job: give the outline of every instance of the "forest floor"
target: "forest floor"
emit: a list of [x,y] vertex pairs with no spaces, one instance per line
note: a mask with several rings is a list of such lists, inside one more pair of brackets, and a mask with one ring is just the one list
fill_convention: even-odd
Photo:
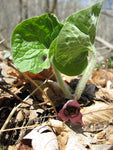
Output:
[[[45,70],[39,74],[25,73],[20,73],[15,67],[10,56],[8,51],[1,51],[0,54],[0,121],[0,150],[33,150],[32,144],[34,138],[35,145],[38,149],[43,150],[52,149],[54,144],[54,149],[65,150],[113,150],[113,66],[111,58],[106,58],[101,62],[100,60],[97,66],[93,71],[92,75],[89,79],[82,95],[79,101],[81,108],[81,112],[83,116],[83,121],[84,125],[82,126],[78,124],[74,125],[70,121],[64,122],[58,120],[56,113],[61,109],[63,105],[68,99],[64,95],[61,90],[56,81],[52,68],[48,70]],[[76,87],[76,85],[81,76],[76,77],[69,77],[62,75],[64,78],[66,83],[71,89],[73,94]],[[37,127],[38,134],[33,130]],[[31,134],[26,137],[24,136],[28,133]],[[46,147],[47,148],[41,148],[42,145]],[[55,108],[50,104],[54,104]]]

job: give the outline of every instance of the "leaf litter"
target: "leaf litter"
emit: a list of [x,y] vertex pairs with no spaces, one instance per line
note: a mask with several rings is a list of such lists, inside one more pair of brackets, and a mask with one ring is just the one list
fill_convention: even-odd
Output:
[[[52,134],[56,142],[56,149],[64,150],[68,150],[73,148],[80,149],[89,149],[93,150],[98,149],[108,149],[112,146],[113,142],[113,96],[112,97],[113,89],[113,78],[112,69],[100,69],[94,70],[92,75],[88,82],[86,87],[82,95],[80,103],[81,107],[82,107],[81,112],[83,115],[83,119],[84,125],[83,127],[71,124],[69,121],[63,122],[57,120],[55,112],[48,99],[48,97],[52,100],[54,104],[57,111],[59,111],[65,102],[67,101],[58,85],[55,81],[55,77],[51,68],[51,75],[45,78],[41,72],[41,78],[38,74],[34,76],[29,75],[29,73],[25,73],[34,81],[38,80],[37,83],[43,91],[45,91],[46,95],[39,90],[36,86],[23,76],[23,78],[17,70],[6,64],[2,58],[2,62],[0,63],[1,71],[0,77],[1,75],[0,85],[3,85],[0,89],[0,117],[1,121],[0,125],[1,129],[5,121],[13,108],[21,103],[21,106],[18,107],[6,126],[6,129],[3,130],[1,137],[0,147],[4,147],[9,150],[13,149],[20,150],[28,149],[33,149],[33,144],[34,143],[39,145],[40,134],[34,133],[32,137],[35,142],[32,142],[31,141],[32,145],[29,145],[30,142],[22,143],[26,136],[32,133],[35,129],[35,126],[37,126],[36,128],[40,128],[47,127],[44,132],[46,136],[44,141],[47,142],[46,139],[49,140],[47,134]],[[76,83],[74,83],[75,78],[64,76],[67,84],[70,85],[71,83],[72,93],[76,87]],[[23,103],[13,95],[17,95],[22,100],[29,96],[25,103]],[[45,80],[51,76],[52,74],[54,79]],[[8,60],[6,60],[11,62],[11,58]],[[9,74],[10,70],[13,74]],[[85,102],[81,101],[85,98]],[[29,94],[35,91],[32,95]],[[0,57],[3,57],[2,53]],[[21,84],[17,84],[19,81]],[[78,76],[77,81],[80,77]],[[87,102],[87,105],[84,104]]]

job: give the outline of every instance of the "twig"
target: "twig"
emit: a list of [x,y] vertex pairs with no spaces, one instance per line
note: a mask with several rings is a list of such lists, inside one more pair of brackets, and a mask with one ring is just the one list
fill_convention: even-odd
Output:
[[2,44],[6,49],[10,49],[10,48],[7,44],[2,34],[0,32],[0,40],[4,40],[2,43]]
[[[17,139],[16,143],[19,143],[25,134],[26,130],[25,128],[20,131],[18,141]],[[26,120],[25,118],[22,125],[23,128],[25,126]],[[30,121],[28,121],[27,126],[29,122]]]
[[[21,103],[19,104],[15,107],[14,107],[6,120],[0,131],[0,137],[1,139],[2,132],[7,126],[11,118],[16,111],[17,109],[18,108],[23,104]],[[24,102],[33,94],[35,93],[37,89],[35,89],[31,94],[26,97],[23,101]]]
[[103,44],[110,49],[113,50],[113,44],[111,44],[103,39],[97,36],[96,37],[95,39],[99,42]]
[[4,90],[6,92],[14,96],[15,98],[23,103],[27,104],[27,105],[31,106],[32,105],[24,101],[19,97],[15,94],[6,88],[1,85],[0,84],[0,88]]
[[[39,89],[47,98],[51,103],[52,106],[56,114],[57,114],[56,108],[54,106],[52,102],[47,95],[40,87],[41,86],[39,86],[29,77],[25,75],[24,76],[30,80],[30,82],[34,84],[37,88],[29,95],[21,102],[24,102],[32,95]],[[13,108],[10,114],[6,120],[0,131],[0,139],[2,134],[2,133],[8,124],[11,118],[16,111],[17,109],[18,108],[23,104],[21,103],[19,104],[15,107]]]
[[48,99],[52,106],[57,116],[57,112],[55,107],[53,103],[46,93],[42,90],[40,86],[33,81],[30,77],[24,74],[23,75],[32,83],[41,91],[43,95],[45,95],[47,99]]
[[[23,74],[21,74],[25,77],[32,83],[37,87],[31,94],[26,97],[23,101],[21,100],[24,104],[25,102],[25,101],[39,89],[47,98],[51,104],[57,116],[57,112],[55,107],[53,103],[47,95],[41,88],[41,87],[36,84],[31,78]],[[11,118],[16,111],[18,107],[19,108],[22,104],[23,103],[18,104],[17,106],[13,108],[10,114],[6,120],[0,131],[0,139],[2,135],[2,133],[8,124]],[[10,63],[10,66],[14,69],[18,71],[14,66]],[[8,91],[5,89],[8,93],[10,91]],[[17,96],[16,94],[16,97],[18,100]],[[11,90],[10,92],[12,93]],[[20,101],[20,98],[19,99]]]
[[39,126],[41,126],[41,123],[40,125],[38,124],[34,124],[36,125],[26,126],[19,127],[8,129],[0,130],[0,132],[5,132],[9,131],[18,130],[29,128],[33,128]]
[[6,40],[4,39],[0,41],[0,45],[1,44]]
[[51,7],[50,13],[54,13],[55,9],[56,9],[57,1],[58,0],[53,0],[52,9]]
[[107,48],[107,46],[102,46],[104,47],[97,47],[96,50],[102,50]]
[[11,118],[17,109],[19,107],[14,107],[11,112],[7,119],[6,120],[0,131],[0,140],[2,135],[2,130],[4,130],[8,124]]

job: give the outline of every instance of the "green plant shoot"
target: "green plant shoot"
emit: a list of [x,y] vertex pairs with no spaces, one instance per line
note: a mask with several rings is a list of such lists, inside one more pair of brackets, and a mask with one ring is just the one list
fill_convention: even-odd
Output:
[[[41,16],[28,19],[19,24],[14,30],[11,37],[11,46],[13,58],[14,63],[18,69],[22,72],[28,71],[34,73],[38,73],[45,69],[49,68],[52,61],[55,72],[58,81],[62,89],[68,98],[72,98],[70,91],[66,87],[61,77],[60,72],[69,76],[73,76],[78,75],[84,72],[84,74],[80,81],[78,85],[75,93],[78,100],[81,95],[90,74],[96,62],[96,52],[94,46],[95,35],[100,12],[103,2],[99,2],[86,9],[80,11],[71,15],[61,23],[60,23],[55,15],[51,14],[45,14]],[[88,57],[89,52],[93,55],[88,63]]]

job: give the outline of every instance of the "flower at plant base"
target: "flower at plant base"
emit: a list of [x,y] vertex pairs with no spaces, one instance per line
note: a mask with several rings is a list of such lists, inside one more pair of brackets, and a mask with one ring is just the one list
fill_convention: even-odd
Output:
[[76,99],[76,98],[73,100],[69,100],[63,107],[59,112],[58,114],[59,118],[63,120],[64,121],[68,121],[69,120],[73,123],[75,123],[73,124],[79,123],[83,125],[82,118],[82,114],[80,112],[80,106]]

